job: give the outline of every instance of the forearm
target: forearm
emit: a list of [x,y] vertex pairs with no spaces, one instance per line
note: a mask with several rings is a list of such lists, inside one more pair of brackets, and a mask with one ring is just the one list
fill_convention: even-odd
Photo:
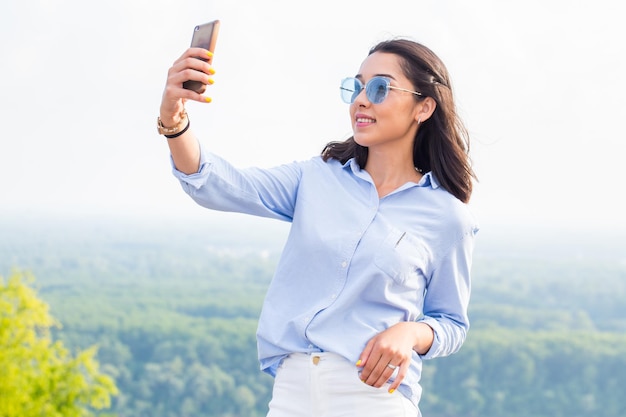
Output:
[[[200,48],[190,48],[174,63],[168,72],[168,77],[161,103],[158,129],[160,133],[166,136],[174,164],[177,170],[188,175],[197,173],[200,167],[200,145],[189,127],[189,120],[184,107],[185,101],[192,100],[206,103],[212,100],[202,94],[207,85],[214,84],[211,76],[215,73],[209,62],[213,52]],[[197,81],[205,86],[200,92],[184,88],[184,81]],[[205,58],[209,55],[209,61]]]
[[200,147],[197,139],[190,128],[190,122],[187,113],[183,110],[174,116],[170,116],[162,108],[159,120],[159,132],[165,135],[175,167],[179,171],[188,175],[197,173],[199,169],[200,159]]
[[177,170],[188,175],[196,173],[199,171],[200,158],[200,147],[197,138],[189,128],[185,133],[178,137],[171,139],[167,139],[167,141],[174,164]]

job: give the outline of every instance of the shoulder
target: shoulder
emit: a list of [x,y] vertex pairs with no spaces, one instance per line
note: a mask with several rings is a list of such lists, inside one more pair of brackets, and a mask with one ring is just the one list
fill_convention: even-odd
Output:
[[328,159],[326,162],[319,154],[308,159],[299,162],[295,162],[304,172],[308,170],[314,171],[319,174],[329,174],[333,172],[339,172],[346,171],[345,167],[346,168],[350,166],[349,162],[345,164],[341,164],[341,162],[335,159]]
[[469,205],[463,202],[442,187],[438,185],[436,179],[432,178],[433,185],[430,189],[429,198],[435,217],[439,220],[439,224],[442,230],[447,232],[448,236],[454,240],[462,239],[464,236],[476,234],[480,228],[477,220]]
[[477,220],[469,205],[461,201],[450,194],[451,199],[450,208],[450,218],[449,220],[455,224],[458,232],[464,235],[477,233],[479,229],[479,225]]

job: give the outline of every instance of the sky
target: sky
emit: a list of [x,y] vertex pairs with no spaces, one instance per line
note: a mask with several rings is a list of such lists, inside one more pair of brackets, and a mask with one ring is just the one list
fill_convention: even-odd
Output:
[[511,1],[488,0],[287,1],[112,0],[93,2],[75,0],[4,0],[0,6],[0,123],[0,213],[21,217],[39,213],[106,216],[127,215],[161,219],[210,215],[188,198],[172,175],[166,139],[156,133],[156,120],[168,68],[189,45],[194,25],[220,18],[222,24],[214,58],[215,84],[209,88],[213,103],[190,103],[186,106],[195,132],[205,147],[239,166],[270,166],[314,157],[328,141],[345,139],[351,134],[347,106],[339,100],[339,80],[356,73],[369,48],[379,41],[398,36],[411,38],[431,48],[448,66],[459,111],[471,134],[471,158],[479,178],[470,205],[480,224],[495,228],[562,228],[585,231],[626,229],[624,190],[626,91],[626,29],[616,1],[543,0]]

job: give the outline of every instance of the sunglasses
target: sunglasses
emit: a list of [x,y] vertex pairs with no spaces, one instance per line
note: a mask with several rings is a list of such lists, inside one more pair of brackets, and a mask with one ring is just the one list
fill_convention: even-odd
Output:
[[422,93],[393,86],[391,86],[389,79],[381,76],[377,76],[370,79],[365,85],[357,78],[351,77],[343,79],[340,86],[341,97],[344,102],[348,104],[352,104],[363,89],[365,88],[366,98],[373,104],[380,104],[386,99],[391,89],[408,92],[422,97]]

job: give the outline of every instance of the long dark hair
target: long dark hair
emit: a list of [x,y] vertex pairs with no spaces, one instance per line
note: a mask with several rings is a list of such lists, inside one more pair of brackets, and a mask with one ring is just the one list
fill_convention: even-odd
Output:
[[[471,197],[473,182],[476,176],[471,166],[469,155],[469,134],[456,111],[449,74],[442,61],[428,48],[416,42],[406,39],[394,39],[380,42],[370,50],[368,55],[377,52],[391,53],[401,57],[401,67],[405,76],[411,81],[416,90],[436,101],[436,109],[429,119],[421,123],[415,138],[413,150],[414,166],[424,172],[432,171],[441,186],[460,200],[467,203]],[[367,161],[368,149],[356,143],[353,136],[342,142],[329,142],[322,151],[322,158],[326,161],[332,158],[344,163],[353,157],[362,169]]]

